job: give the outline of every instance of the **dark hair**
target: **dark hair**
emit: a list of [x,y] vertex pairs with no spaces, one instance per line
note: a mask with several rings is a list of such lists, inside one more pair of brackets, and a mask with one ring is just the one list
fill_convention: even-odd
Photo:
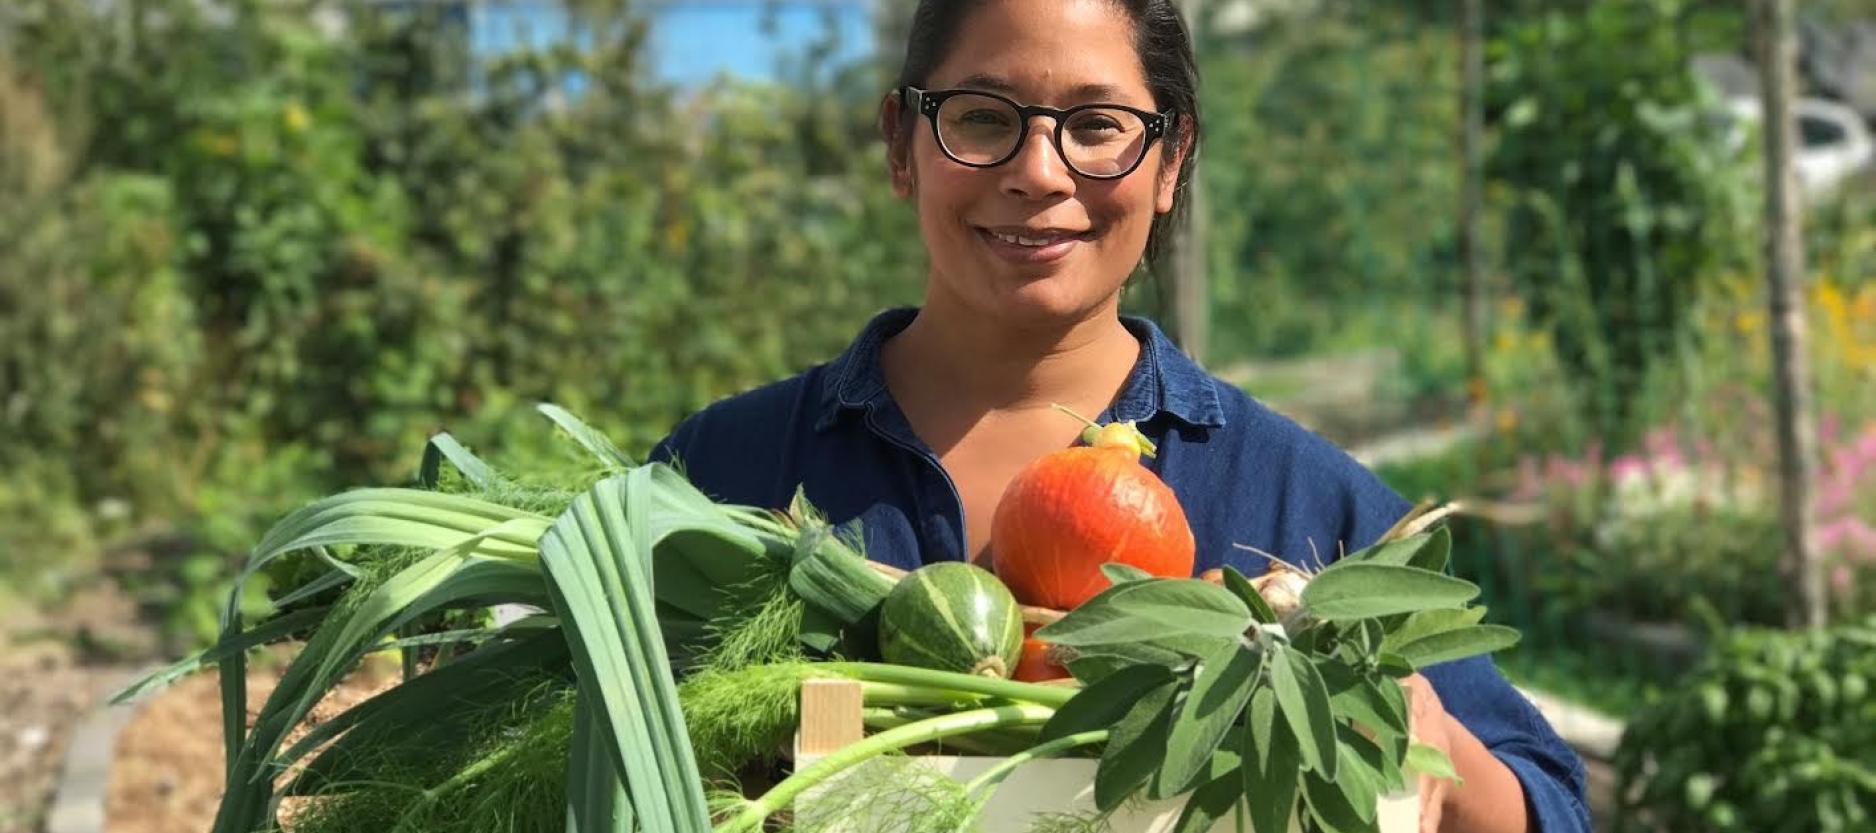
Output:
[[[1192,175],[1200,137],[1197,67],[1190,39],[1182,17],[1172,0],[1108,0],[1126,13],[1135,26],[1135,45],[1156,110],[1177,112],[1176,120],[1163,142],[1162,162],[1170,162],[1174,150],[1188,141],[1186,159],[1175,180],[1175,191],[1185,192]],[[926,86],[930,74],[950,51],[968,14],[985,4],[986,0],[920,0],[912,17],[905,56],[895,87]],[[1186,199],[1177,199],[1171,212],[1154,218],[1144,255],[1149,266],[1157,266],[1167,254],[1170,236],[1186,221],[1189,207]],[[892,126],[891,143],[905,142],[918,116],[902,107],[899,125]]]

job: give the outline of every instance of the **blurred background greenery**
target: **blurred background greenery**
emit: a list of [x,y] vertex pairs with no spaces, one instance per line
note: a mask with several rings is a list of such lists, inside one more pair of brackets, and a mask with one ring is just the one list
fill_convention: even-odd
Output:
[[[445,428],[510,470],[549,473],[572,460],[529,409],[543,399],[569,407],[638,455],[689,411],[833,356],[875,310],[918,300],[924,260],[913,217],[889,192],[871,119],[892,73],[910,4],[208,0],[9,0],[0,18],[0,605],[54,607],[86,586],[110,581],[135,597],[171,652],[212,636],[221,589],[246,546],[289,507],[347,486],[409,482],[428,434]],[[1462,297],[1459,6],[1454,0],[1210,2],[1196,13],[1207,135],[1203,172],[1209,368],[1361,455],[1408,497],[1466,498],[1482,510],[1456,521],[1461,571],[1484,584],[1496,619],[1525,628],[1527,642],[1500,662],[1520,682],[1621,716],[1675,689],[1721,631],[1783,621],[1780,551],[1756,137],[1728,112],[1747,96],[1697,65],[1750,59],[1749,4],[1714,0],[1520,0],[1485,4],[1481,378],[1469,380]],[[1838,618],[1876,611],[1876,210],[1865,153],[1808,187],[1809,314],[1820,417],[1819,521]],[[1871,23],[1876,2],[1806,3],[1806,95],[1862,106],[1821,54]],[[677,20],[685,5],[742,8],[762,38],[718,43],[743,63],[720,74],[697,43],[712,24]],[[1171,290],[1161,275],[1129,291],[1130,309],[1168,320]],[[1724,792],[1662,810],[1703,819]]]

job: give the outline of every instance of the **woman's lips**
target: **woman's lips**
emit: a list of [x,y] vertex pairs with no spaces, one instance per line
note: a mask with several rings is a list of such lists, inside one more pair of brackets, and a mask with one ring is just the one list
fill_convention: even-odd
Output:
[[1038,264],[1054,262],[1066,257],[1074,251],[1077,246],[1088,240],[1089,234],[1050,235],[1049,242],[1039,245],[1029,245],[1010,241],[986,229],[978,228],[977,232],[991,250],[1001,258],[1012,263],[1025,264]]

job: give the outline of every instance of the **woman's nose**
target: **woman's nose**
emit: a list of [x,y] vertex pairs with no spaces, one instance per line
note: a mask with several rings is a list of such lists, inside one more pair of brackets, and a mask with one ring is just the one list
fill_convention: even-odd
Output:
[[1031,121],[1028,133],[1016,155],[1003,166],[1005,170],[1003,188],[1007,193],[1027,199],[1036,200],[1073,193],[1075,182],[1071,171],[1053,143],[1054,121],[1046,117],[1038,116]]

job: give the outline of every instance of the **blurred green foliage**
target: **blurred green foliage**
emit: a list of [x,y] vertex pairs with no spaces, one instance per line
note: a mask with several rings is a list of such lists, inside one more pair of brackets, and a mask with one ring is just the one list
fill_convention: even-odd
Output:
[[[1452,29],[1421,20],[1414,12],[1432,4],[1409,3],[1383,8],[1331,8],[1314,15],[1276,18],[1249,33],[1208,44],[1201,51],[1206,135],[1202,166],[1207,204],[1214,327],[1212,351],[1223,356],[1293,356],[1389,343],[1402,325],[1456,314],[1460,280],[1454,250],[1457,187],[1454,136],[1459,101]],[[1433,352],[1414,349],[1410,362]]]
[[[916,301],[922,260],[912,215],[892,197],[871,144],[873,68],[800,67],[784,86],[720,85],[684,98],[647,75],[644,21],[622,3],[571,4],[587,34],[578,47],[548,48],[469,65],[460,21],[435,4],[279,4],[248,0],[151,0],[106,6],[25,0],[6,9],[0,63],[0,192],[24,195],[0,204],[0,468],[0,550],[19,555],[6,573],[31,593],[56,592],[104,541],[180,526],[203,553],[236,554],[288,506],[348,485],[408,481],[423,437],[442,427],[499,439],[491,454],[542,448],[537,420],[508,418],[539,399],[565,404],[640,451],[694,408],[832,356],[879,307]],[[332,38],[320,26],[343,19],[347,35]],[[563,95],[567,77],[581,80],[580,95]]]
[[1688,7],[1679,0],[1622,0],[1594,4],[1580,14],[1551,10],[1512,27],[1492,47],[1489,97],[1500,128],[1491,166],[1494,178],[1512,190],[1506,233],[1518,244],[1506,247],[1506,267],[1537,322],[1550,332],[1557,357],[1578,390],[1587,417],[1607,443],[1622,444],[1636,436],[1635,407],[1651,366],[1671,357],[1685,336],[1687,313],[1724,272],[1744,262],[1751,251],[1752,210],[1746,169],[1730,154],[1713,119],[1716,103],[1696,78],[1690,61],[1703,44],[1682,25]]
[[1641,830],[1692,833],[1807,831],[1834,833],[1867,830],[1876,822],[1876,771],[1868,751],[1876,741],[1876,619],[1795,633],[1745,628],[1724,638],[1690,681],[1630,720],[1617,755],[1618,831]]

